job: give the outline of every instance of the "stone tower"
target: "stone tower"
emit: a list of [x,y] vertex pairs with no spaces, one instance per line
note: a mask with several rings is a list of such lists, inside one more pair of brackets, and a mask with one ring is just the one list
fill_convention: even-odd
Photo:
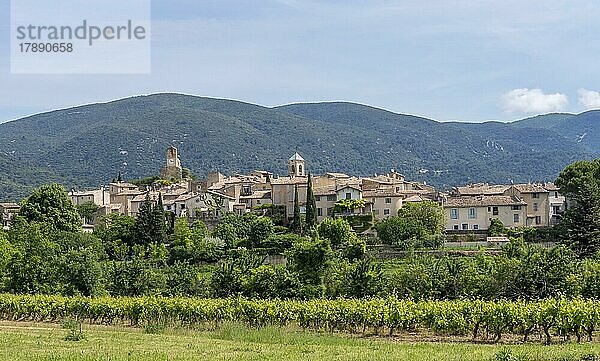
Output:
[[178,179],[182,178],[182,169],[180,160],[178,154],[177,148],[170,146],[166,151],[166,165],[161,171],[161,178],[164,179],[174,179],[172,178]]
[[290,177],[301,177],[305,176],[305,160],[296,152],[288,161],[288,173]]

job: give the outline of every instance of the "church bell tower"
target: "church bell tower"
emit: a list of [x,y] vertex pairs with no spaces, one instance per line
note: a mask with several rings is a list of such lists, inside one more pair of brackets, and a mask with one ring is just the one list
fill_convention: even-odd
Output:
[[296,152],[288,161],[288,175],[291,177],[302,177],[306,175],[305,170],[306,172],[305,165],[305,160],[301,157],[299,153]]

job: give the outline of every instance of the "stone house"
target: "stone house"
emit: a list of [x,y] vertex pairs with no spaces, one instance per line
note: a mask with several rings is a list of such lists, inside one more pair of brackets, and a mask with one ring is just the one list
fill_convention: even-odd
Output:
[[506,227],[521,227],[526,225],[527,203],[522,199],[516,196],[500,195],[478,195],[474,196],[452,196],[447,198],[443,203],[443,207],[446,220],[446,230],[467,231],[487,230],[491,224],[491,220],[495,218],[501,220]]

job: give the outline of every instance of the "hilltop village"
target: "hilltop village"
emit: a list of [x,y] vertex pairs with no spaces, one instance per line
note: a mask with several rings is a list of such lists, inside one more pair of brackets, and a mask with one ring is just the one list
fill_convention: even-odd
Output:
[[[546,227],[555,225],[565,209],[565,199],[553,183],[494,185],[483,183],[455,187],[450,193],[438,192],[434,187],[405,179],[403,175],[392,169],[388,174],[358,177],[336,172],[310,176],[316,201],[318,222],[329,217],[363,216],[374,221],[397,215],[404,204],[413,202],[434,201],[443,206],[445,217],[445,227],[448,232],[484,231],[489,228],[492,219],[499,219],[507,228],[524,227]],[[209,225],[230,211],[240,215],[250,212],[268,213],[272,216],[279,216],[280,224],[287,225],[293,217],[295,197],[297,193],[301,213],[305,212],[308,182],[309,178],[307,161],[297,152],[288,159],[288,175],[276,176],[268,171],[256,170],[248,174],[224,175],[218,172],[210,172],[205,179],[195,179],[183,168],[176,147],[169,147],[166,151],[166,161],[159,176],[146,181],[125,182],[120,176],[106,187],[89,190],[70,190],[69,197],[77,205],[93,202],[98,208],[95,216],[84,220],[84,230],[93,231],[95,220],[104,215],[115,213],[136,217],[142,203],[148,198],[155,202],[161,198],[165,211],[173,213],[177,217],[185,217],[192,221],[200,219]],[[9,228],[12,217],[19,209],[19,205],[14,203],[1,203],[0,208],[4,228]]]

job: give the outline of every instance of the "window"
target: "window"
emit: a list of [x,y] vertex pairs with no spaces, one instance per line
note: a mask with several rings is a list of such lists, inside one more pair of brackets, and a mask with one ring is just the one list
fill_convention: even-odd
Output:
[[328,208],[327,209],[327,216],[331,216],[332,214],[332,209],[334,208],[330,207]]
[[514,213],[513,218],[514,223],[518,223],[520,222],[520,218],[519,214],[515,214]]
[[384,215],[389,215],[390,213],[390,209],[384,209]]
[[536,225],[540,225],[541,223],[541,216],[536,216],[535,219],[535,223]]
[[521,210],[521,205],[512,205],[511,208],[511,210]]
[[352,194],[348,192],[345,194],[345,199],[349,200],[352,199]]
[[539,193],[532,193],[532,198],[539,198]]
[[186,208],[185,204],[181,204],[181,207],[179,208],[184,209]]
[[317,208],[317,216],[323,216],[323,209],[321,208]]
[[379,215],[380,212],[379,209],[374,209],[373,212],[374,215]]
[[499,214],[499,210],[497,206],[493,206],[495,207],[492,207],[492,211],[493,215],[497,215]]
[[298,172],[299,174],[303,174],[303,170],[302,165],[298,165]]
[[469,208],[469,212],[468,215],[469,219],[475,219],[476,217],[476,208]]
[[554,206],[552,207],[553,211],[552,209],[552,214],[559,214],[560,212],[560,206]]
[[316,202],[320,202],[321,201],[321,197],[319,196],[315,196],[315,200]]
[[243,185],[242,189],[242,193],[247,194],[251,194],[251,189],[250,185]]
[[476,224],[472,226],[473,230],[478,230],[479,228],[480,227]]
[[328,195],[327,197],[327,201],[334,201],[335,203],[336,199],[336,195]]
[[392,201],[392,199],[390,198],[385,198],[385,202],[386,204],[390,204]]
[[459,217],[459,210],[455,208],[453,208],[450,213],[451,215],[451,219],[458,219]]
[[464,223],[463,225],[462,223],[462,230],[468,230],[468,224]]
[[557,198],[559,197],[558,193],[556,190],[554,193],[554,197]]
[[538,203],[533,203],[533,211],[536,212],[539,210],[539,206]]
[[396,192],[399,192],[400,191],[400,187],[397,186],[396,188]]
[[257,199],[256,203],[259,204],[261,204],[259,199],[258,201]]
[[166,209],[169,210],[171,210],[171,205],[166,205]]
[[454,225],[453,228],[455,230],[459,230],[459,225]]

